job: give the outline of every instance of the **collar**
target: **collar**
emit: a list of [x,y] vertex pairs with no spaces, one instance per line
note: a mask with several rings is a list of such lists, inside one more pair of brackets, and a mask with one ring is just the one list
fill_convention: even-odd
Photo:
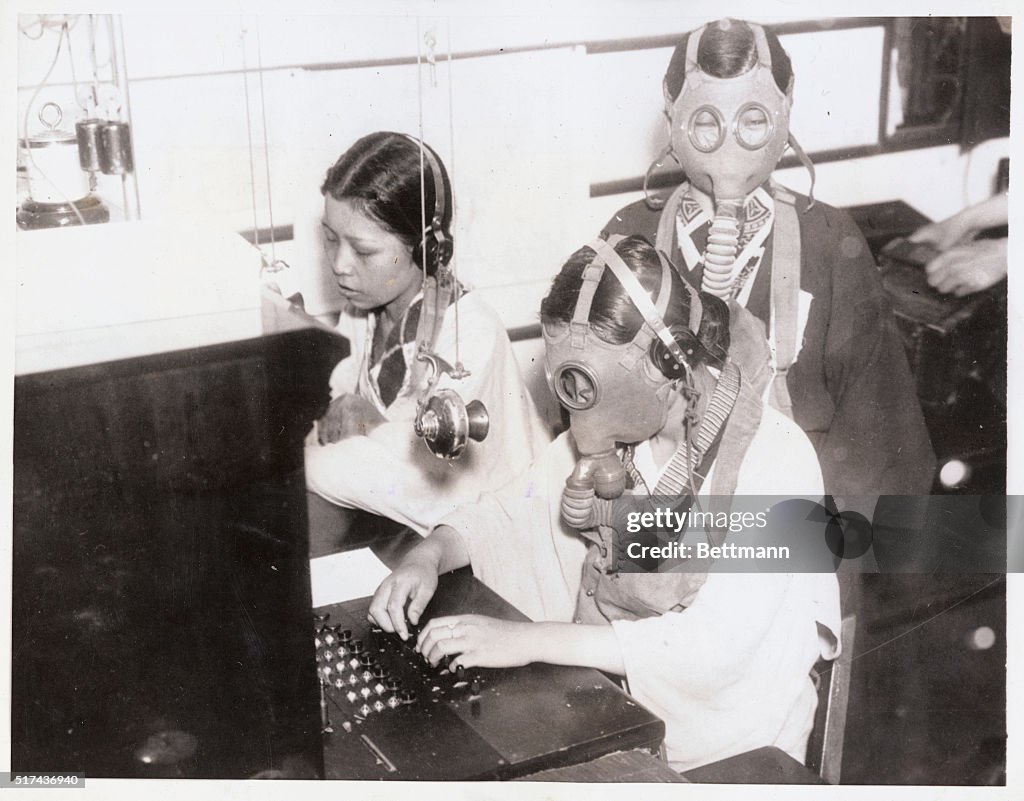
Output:
[[[739,250],[736,261],[738,271],[733,286],[733,297],[739,297],[759,265],[765,249],[764,244],[773,227],[774,215],[774,201],[769,191],[763,185],[756,188],[747,198],[744,204],[744,215],[739,238]],[[683,187],[675,213],[676,238],[688,270],[692,271],[704,263],[704,257],[693,240],[694,233],[712,221],[700,202],[692,193],[690,184],[686,182]]]

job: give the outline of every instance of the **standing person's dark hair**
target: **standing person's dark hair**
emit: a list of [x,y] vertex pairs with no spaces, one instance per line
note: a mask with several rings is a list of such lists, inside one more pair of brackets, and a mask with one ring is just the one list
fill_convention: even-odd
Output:
[[[745,21],[729,20],[728,27],[721,24],[709,26],[705,31],[698,47],[697,64],[703,72],[718,78],[729,78],[744,74],[757,64],[757,53],[754,33]],[[765,28],[765,35],[772,61],[772,75],[780,90],[787,94],[792,88],[794,77],[791,61],[776,34]],[[664,89],[669,100],[674,101],[681,91],[685,78],[685,61],[688,42],[692,33],[687,33],[675,48],[664,77]]]

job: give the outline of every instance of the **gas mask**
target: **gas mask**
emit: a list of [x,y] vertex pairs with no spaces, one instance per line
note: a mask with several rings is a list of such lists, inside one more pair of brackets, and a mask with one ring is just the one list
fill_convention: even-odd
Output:
[[[572,322],[553,331],[544,326],[546,375],[553,392],[570,415],[570,426],[581,457],[566,483],[562,511],[564,521],[575,528],[587,527],[595,495],[609,501],[624,493],[627,475],[616,453],[616,443],[631,444],[647,440],[663,428],[681,381],[690,381],[688,360],[702,347],[693,332],[699,329],[702,309],[697,293],[684,282],[691,294],[689,327],[666,325],[663,320],[671,292],[671,266],[661,251],[662,279],[657,299],[653,301],[613,248],[623,237],[613,235],[607,242],[599,239],[590,245],[597,254],[584,271]],[[599,338],[588,324],[593,297],[606,267],[612,271],[645,321],[630,343],[612,345]]]
[[727,298],[740,266],[736,261],[744,204],[748,195],[769,178],[788,144],[805,160],[802,150],[789,133],[792,82],[784,93],[773,78],[771,57],[764,31],[758,24],[748,24],[755,37],[757,64],[744,74],[730,78],[718,78],[703,72],[697,62],[698,49],[705,27],[690,35],[685,58],[685,76],[679,96],[673,101],[666,95],[666,115],[669,121],[671,149],[692,185],[712,197],[715,208],[704,259],[703,290]]

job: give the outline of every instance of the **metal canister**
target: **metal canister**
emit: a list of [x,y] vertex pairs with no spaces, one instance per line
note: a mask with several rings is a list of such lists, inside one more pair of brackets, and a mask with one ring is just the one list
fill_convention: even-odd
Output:
[[100,146],[99,153],[101,170],[106,174],[124,174],[133,172],[134,168],[130,127],[127,123],[116,121],[106,121],[100,128]]
[[32,200],[42,203],[57,204],[77,201],[89,195],[88,177],[80,168],[76,133],[58,128],[62,119],[62,112],[57,103],[45,103],[39,113],[40,119],[49,129],[20,141],[29,184],[29,192]]
[[100,131],[106,121],[98,118],[91,118],[76,123],[76,130],[80,165],[82,169],[94,173],[102,170]]

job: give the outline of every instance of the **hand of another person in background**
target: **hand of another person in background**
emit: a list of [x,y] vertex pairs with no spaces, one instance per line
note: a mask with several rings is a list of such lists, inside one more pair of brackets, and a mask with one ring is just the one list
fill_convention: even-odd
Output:
[[358,395],[347,393],[333,399],[325,415],[317,421],[317,438],[321,445],[337,442],[351,436],[365,435],[387,420],[372,404]]
[[408,638],[407,618],[414,625],[418,623],[420,616],[437,589],[438,575],[437,565],[428,560],[407,557],[397,569],[381,583],[373,597],[369,609],[369,618],[385,631],[396,633],[404,640]]
[[928,283],[939,292],[953,294],[960,297],[987,289],[1007,276],[1007,239],[998,239],[980,239],[950,248],[933,259],[925,267]]
[[514,667],[528,664],[534,660],[534,640],[542,634],[534,623],[511,621],[478,615],[460,615],[434,618],[425,625],[417,639],[417,648],[434,666],[446,655],[458,655],[451,661],[452,666],[475,667]]
[[930,244],[942,252],[972,239],[984,230],[1008,224],[1008,195],[1004,192],[1000,192],[990,198],[966,207],[947,218],[923,226],[908,237],[911,242],[922,242]]
[[972,238],[977,232],[970,219],[971,215],[964,211],[946,219],[927,224],[917,230],[907,237],[909,241],[917,243],[928,243],[940,251],[945,251],[966,240]]

